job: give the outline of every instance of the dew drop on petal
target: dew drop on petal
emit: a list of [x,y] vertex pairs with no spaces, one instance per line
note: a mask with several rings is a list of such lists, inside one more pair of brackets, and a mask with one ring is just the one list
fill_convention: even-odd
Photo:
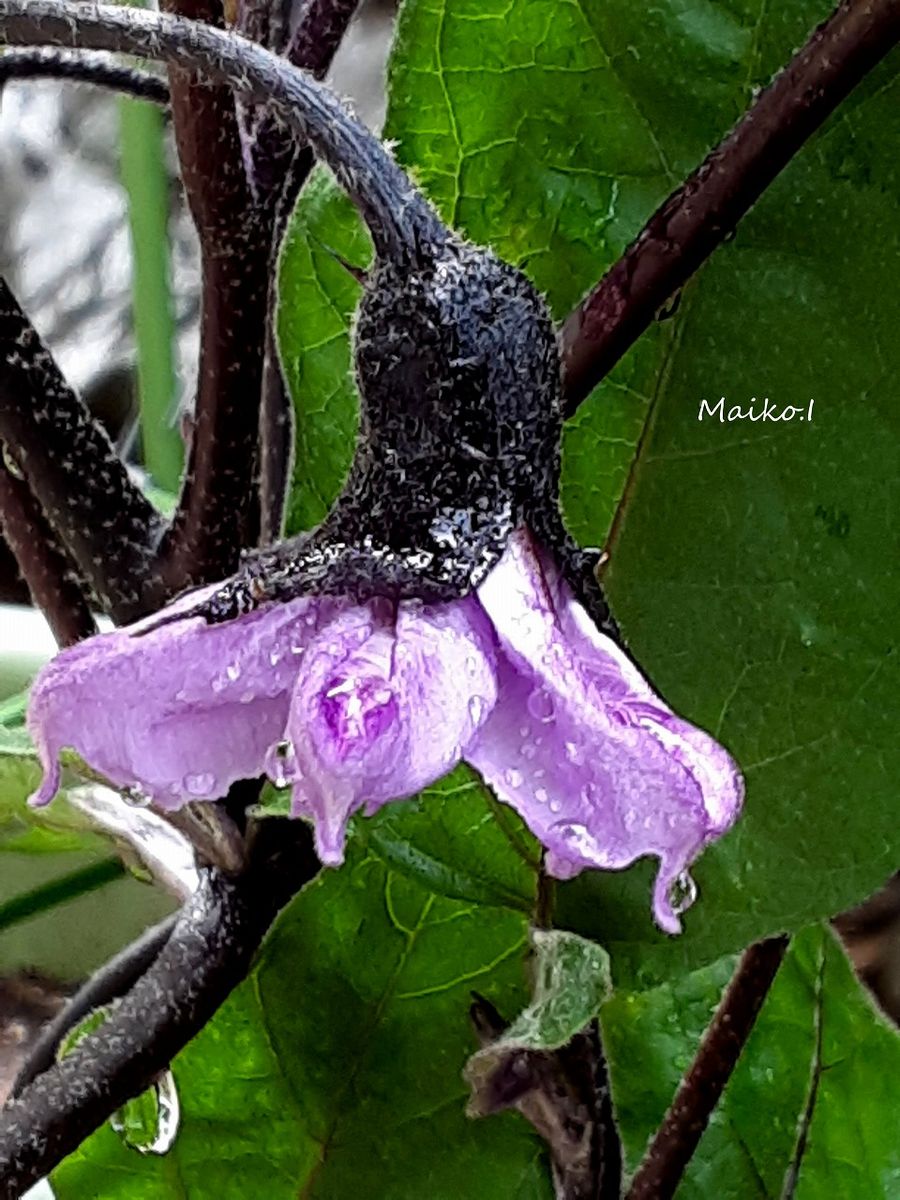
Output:
[[571,741],[565,742],[565,751],[567,760],[578,766],[582,760],[582,748],[577,742]]
[[250,704],[256,699],[256,695],[253,691],[249,690],[242,693],[239,699],[241,704]]
[[483,717],[485,708],[485,699],[479,695],[472,695],[468,702],[468,709],[471,720],[474,724],[478,725]]
[[227,687],[227,681],[219,676],[213,678],[211,684],[211,688],[214,693],[220,693]]
[[558,799],[555,798],[550,801],[549,808],[552,813],[557,814],[562,811],[562,802]]
[[507,783],[510,787],[517,788],[522,785],[524,778],[521,771],[515,768],[511,768],[506,770],[504,777]]
[[551,694],[542,688],[537,688],[527,697],[526,706],[531,716],[542,723],[547,723],[553,720],[555,715],[555,703]]
[[546,789],[547,788],[539,787],[535,790],[534,794],[536,801],[543,804],[547,802],[548,798],[548,793]]
[[668,902],[676,915],[680,915],[692,906],[697,896],[697,885],[688,871],[682,871],[668,888]]
[[188,794],[199,798],[208,796],[209,793],[215,789],[216,781],[215,776],[210,772],[200,772],[185,775],[183,782],[184,789]]
[[291,741],[282,741],[272,745],[265,756],[264,769],[276,788],[284,788],[297,778],[295,753]]
[[241,669],[238,663],[231,663],[226,668],[226,674],[229,680],[233,682],[239,678],[241,674]]

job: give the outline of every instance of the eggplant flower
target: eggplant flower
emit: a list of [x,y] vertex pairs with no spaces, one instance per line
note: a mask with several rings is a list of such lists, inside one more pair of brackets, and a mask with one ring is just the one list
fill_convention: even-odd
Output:
[[196,594],[165,609],[166,623],[155,626],[158,616],[63,650],[41,673],[32,690],[29,722],[45,773],[33,803],[48,803],[60,786],[59,752],[71,747],[95,770],[135,798],[171,811],[190,801],[222,797],[234,781],[267,773],[276,785],[292,788],[292,813],[313,822],[318,856],[328,866],[342,863],[349,817],[412,795],[464,760],[476,768],[501,800],[515,809],[546,849],[546,868],[555,878],[568,879],[586,868],[620,869],[647,854],[661,861],[652,899],[655,920],[668,933],[680,932],[676,889],[689,885],[687,868],[705,845],[728,829],[740,810],[744,787],[735,763],[715,740],[670,711],[619,647],[596,629],[547,554],[521,529],[482,586],[461,600],[432,605],[310,597],[264,606],[232,622],[210,625],[195,615],[172,619],[196,603]]

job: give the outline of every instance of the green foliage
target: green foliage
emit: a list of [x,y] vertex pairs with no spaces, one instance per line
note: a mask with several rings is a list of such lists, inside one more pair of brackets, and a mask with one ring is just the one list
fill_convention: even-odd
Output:
[[533,930],[531,937],[534,953],[532,972],[535,980],[532,1001],[511,1023],[501,1036],[474,1054],[466,1068],[466,1076],[476,1097],[480,1088],[508,1056],[523,1051],[556,1050],[566,1045],[596,1017],[611,988],[608,957],[599,945],[572,934],[553,930]]
[[[797,1160],[799,1127],[808,1126],[807,1146],[799,1164],[796,1200],[829,1200],[837,1196],[874,1200],[891,1200],[900,1185],[900,1148],[896,1136],[896,1115],[900,1108],[900,1039],[877,1012],[856,979],[843,952],[828,929],[811,926],[795,938],[728,1087],[677,1194],[680,1200],[738,1200],[781,1195],[786,1173]],[[604,1038],[611,1065],[614,1099],[630,1168],[636,1167],[648,1138],[659,1124],[734,966],[730,957],[645,993],[619,993],[603,1009]]]
[[341,871],[328,871],[297,898],[277,923],[254,974],[173,1065],[182,1107],[182,1127],[173,1150],[162,1159],[129,1150],[109,1128],[100,1131],[53,1175],[57,1200],[102,1195],[107,1200],[168,1200],[173,1196],[227,1200],[258,1193],[272,1200],[356,1197],[361,1189],[380,1200],[511,1198],[515,1200],[550,1200],[540,1144],[515,1114],[475,1123],[464,1115],[466,1089],[461,1072],[476,1043],[467,1016],[470,989],[477,989],[504,1011],[514,1012],[526,1003],[522,957],[526,946],[526,921],[518,914],[436,897],[359,850]]

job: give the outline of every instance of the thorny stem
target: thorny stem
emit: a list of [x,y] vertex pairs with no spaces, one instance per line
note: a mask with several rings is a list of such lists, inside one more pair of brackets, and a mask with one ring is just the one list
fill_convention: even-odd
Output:
[[0,1200],[13,1200],[57,1165],[124,1102],[144,1090],[204,1025],[248,972],[257,949],[279,910],[319,870],[308,831],[304,825],[270,819],[261,835],[266,841],[253,869],[233,880],[213,870],[202,873],[199,889],[185,906],[160,954],[97,1031],[83,1038],[68,1055],[35,1079],[0,1114]]
[[63,545],[105,609],[117,620],[129,620],[144,610],[146,584],[163,524],[160,516],[132,481],[105,434],[67,383],[7,285],[0,279],[0,402],[0,437],[9,447],[34,496]]
[[68,646],[96,632],[96,625],[81,588],[71,573],[70,565],[56,541],[44,515],[24,479],[19,479],[5,466],[0,463],[0,527],[25,579],[33,603],[42,609],[59,646]]
[[831,18],[818,28],[786,68],[761,93],[736,127],[679,189],[662,204],[626,252],[564,323],[560,334],[568,412],[569,416],[653,321],[654,316],[727,237],[770,184],[850,92],[882,60],[900,38],[900,0],[843,0]]
[[788,945],[788,937],[776,936],[754,944],[745,951],[699,1048],[698,1052],[644,1158],[635,1175],[626,1200],[671,1200],[737,1062],[783,959]]
[[169,104],[169,91],[165,80],[148,72],[126,66],[110,60],[107,55],[99,53],[71,53],[45,48],[8,51],[0,55],[0,89],[9,80],[40,78],[64,79],[103,88],[163,106]]
[[[268,279],[268,232],[255,207],[245,170],[234,94],[224,81],[212,86],[196,72],[170,65],[173,118],[183,184],[199,238],[201,257],[201,330],[197,388],[188,461],[177,509],[162,545],[158,569],[169,594],[191,584],[210,582],[234,571],[241,549],[255,545],[259,534],[259,509],[255,486]],[[220,27],[224,21],[219,0],[168,0],[163,8]]]

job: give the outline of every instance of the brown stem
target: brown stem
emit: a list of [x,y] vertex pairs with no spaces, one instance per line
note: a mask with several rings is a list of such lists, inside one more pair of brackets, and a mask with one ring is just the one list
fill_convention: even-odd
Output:
[[900,0],[843,0],[831,18],[817,29],[791,62],[758,97],[737,126],[677,191],[662,204],[626,252],[564,323],[560,333],[568,414],[572,413],[652,322],[655,315],[731,232],[769,185],[848,94],[877,65],[900,39]]
[[146,608],[148,578],[164,522],[131,479],[108,438],[70,387],[4,280],[0,280],[0,438],[8,445],[34,496],[83,578],[93,587],[102,606],[118,620],[130,620]]
[[734,1069],[784,957],[788,944],[788,937],[776,936],[757,943],[745,951],[699,1048],[698,1052],[644,1158],[627,1193],[627,1200],[669,1200],[673,1195],[708,1123],[710,1117]]
[[[196,73],[170,66],[173,118],[183,183],[200,242],[202,283],[200,356],[190,455],[178,507],[162,548],[159,569],[169,591],[219,578],[236,569],[240,549],[255,545],[259,534],[259,513],[255,482],[268,278],[268,231],[255,207],[245,170],[234,93],[224,82],[212,85]],[[219,0],[167,0],[164,9],[220,28],[224,23]]]
[[73,576],[69,563],[59,546],[41,510],[24,479],[17,478],[6,466],[0,465],[0,526],[25,580],[33,603],[42,610],[59,645],[70,645],[96,632],[96,626],[82,590]]

